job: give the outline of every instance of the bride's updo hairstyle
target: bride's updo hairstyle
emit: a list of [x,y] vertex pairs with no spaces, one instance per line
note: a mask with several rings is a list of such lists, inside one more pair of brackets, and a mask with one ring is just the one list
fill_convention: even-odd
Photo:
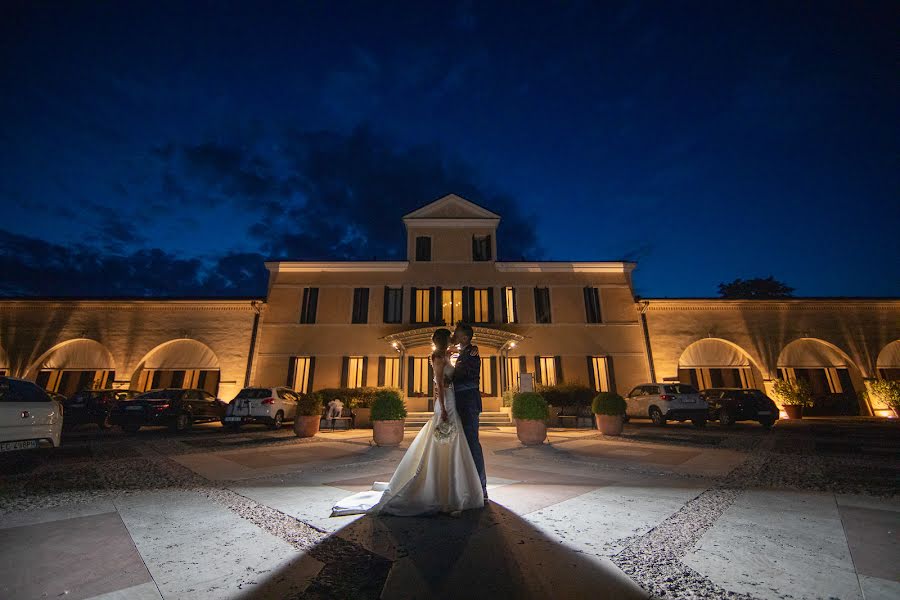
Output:
[[451,337],[451,333],[448,329],[444,328],[440,328],[435,331],[432,337],[432,341],[438,350],[442,351],[447,349]]

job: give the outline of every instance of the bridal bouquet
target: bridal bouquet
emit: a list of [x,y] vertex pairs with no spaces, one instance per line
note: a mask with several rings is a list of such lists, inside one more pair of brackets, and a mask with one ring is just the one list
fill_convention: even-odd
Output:
[[443,421],[438,423],[434,430],[433,434],[436,442],[445,444],[450,442],[452,436],[456,433],[456,429],[452,421]]

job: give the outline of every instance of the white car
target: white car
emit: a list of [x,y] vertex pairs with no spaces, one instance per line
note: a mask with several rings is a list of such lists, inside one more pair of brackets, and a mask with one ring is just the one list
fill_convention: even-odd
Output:
[[7,377],[0,377],[0,452],[33,449],[41,447],[59,447],[63,417],[61,403],[31,381]]
[[655,425],[664,426],[668,420],[675,420],[681,422],[689,420],[698,428],[706,425],[708,414],[708,404],[700,395],[697,389],[690,385],[681,383],[647,383],[636,386],[626,397],[626,417],[645,418],[650,418]]
[[243,423],[264,423],[271,429],[279,429],[284,421],[293,421],[296,415],[297,403],[297,397],[294,391],[286,387],[266,388],[251,387],[242,389],[227,407],[223,423],[227,427],[238,429]]

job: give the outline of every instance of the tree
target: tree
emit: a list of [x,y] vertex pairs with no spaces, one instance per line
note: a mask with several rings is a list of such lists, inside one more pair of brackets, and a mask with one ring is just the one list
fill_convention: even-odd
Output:
[[720,297],[724,299],[780,299],[793,297],[792,293],[795,289],[776,279],[772,276],[765,278],[756,278],[745,280],[739,278],[729,283],[720,283],[718,287]]

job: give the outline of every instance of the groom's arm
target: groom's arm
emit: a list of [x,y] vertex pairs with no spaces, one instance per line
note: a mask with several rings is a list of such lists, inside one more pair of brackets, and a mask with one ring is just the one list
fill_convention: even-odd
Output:
[[475,380],[480,373],[480,358],[477,346],[468,346],[458,359],[453,377],[454,380]]

